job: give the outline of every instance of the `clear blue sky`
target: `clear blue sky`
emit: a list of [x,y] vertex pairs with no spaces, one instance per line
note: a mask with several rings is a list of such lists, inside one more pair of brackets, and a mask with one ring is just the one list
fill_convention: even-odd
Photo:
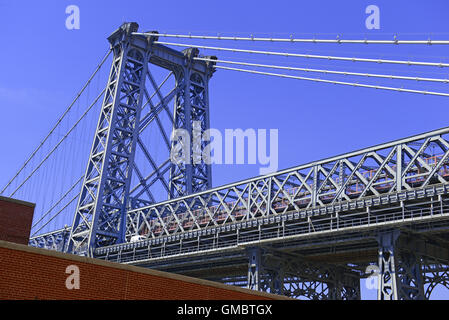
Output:
[[[0,159],[0,186],[5,183],[45,135],[88,77],[108,47],[106,37],[125,21],[137,21],[143,30],[157,30],[161,32],[224,33],[244,35],[273,35],[289,37],[291,33],[311,37],[335,37],[338,33],[343,38],[391,39],[395,33],[401,39],[449,39],[449,1],[387,1],[383,0],[357,1],[89,1],[12,1],[0,0],[0,31],[2,38],[0,54],[0,96],[2,151]],[[226,128],[275,128],[279,130],[279,169],[285,168],[419,133],[448,126],[448,98],[331,85],[237,73],[218,70],[210,82],[211,126],[222,130]],[[443,62],[449,63],[449,46],[413,46],[329,45],[299,44],[294,46],[278,45],[277,50],[333,55]],[[246,56],[246,61],[273,62],[306,67],[326,67],[340,70],[449,78],[449,69],[389,66],[379,66],[375,64],[337,63],[318,61]],[[213,167],[213,182],[215,186],[258,175],[259,168],[256,164]],[[361,78],[353,81],[449,92],[448,85],[397,82],[383,82]],[[367,30],[365,26],[365,8],[372,3],[380,8],[380,30]],[[67,30],[65,8],[73,3],[80,8],[80,30]],[[231,53],[201,52],[216,55],[220,58],[233,58]],[[248,44],[242,43],[238,47],[247,48]]]

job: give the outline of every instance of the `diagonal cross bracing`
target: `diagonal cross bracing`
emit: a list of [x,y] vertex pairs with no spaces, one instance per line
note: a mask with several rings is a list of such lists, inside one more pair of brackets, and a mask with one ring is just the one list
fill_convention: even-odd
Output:
[[[266,176],[258,177],[151,205],[146,207],[129,211],[129,216],[133,217],[143,210],[151,210],[159,213],[167,206],[178,208],[170,213],[178,217],[170,219],[183,226],[189,225],[189,230],[200,230],[212,225],[225,225],[231,223],[273,216],[288,212],[298,212],[305,216],[324,206],[339,207],[343,202],[362,200],[420,188],[435,184],[446,184],[449,179],[449,127],[383,144],[274,173]],[[157,237],[167,235],[157,227],[153,227],[150,220],[150,227],[144,236]],[[181,228],[173,226],[168,234],[173,235],[180,233]],[[136,233],[136,229],[127,229],[127,238]],[[191,224],[192,217],[197,223]],[[435,144],[430,147],[431,140]],[[180,203],[184,205],[175,206]]]

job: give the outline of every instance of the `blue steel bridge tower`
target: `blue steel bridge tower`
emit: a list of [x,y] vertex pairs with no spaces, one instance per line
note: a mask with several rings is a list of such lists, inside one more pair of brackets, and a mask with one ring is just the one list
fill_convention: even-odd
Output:
[[[126,216],[127,210],[154,203],[156,199],[150,189],[158,183],[163,186],[168,199],[175,198],[211,188],[211,168],[209,164],[192,162],[173,163],[168,157],[157,162],[152,146],[146,145],[140,137],[150,126],[154,126],[164,141],[167,154],[179,144],[189,147],[191,156],[203,151],[204,142],[199,147],[180,138],[170,141],[170,130],[181,129],[192,132],[193,123],[198,126],[197,133],[201,134],[210,127],[209,110],[208,84],[214,70],[212,62],[193,60],[199,53],[197,48],[189,48],[180,52],[156,43],[157,37],[148,37],[137,34],[138,23],[125,23],[108,37],[113,56],[108,80],[79,199],[70,234],[67,252],[90,255],[95,248],[125,242]],[[168,77],[174,77],[175,87],[164,96],[156,82],[152,70],[157,67],[169,71]],[[164,127],[160,120],[162,114],[167,114],[170,121],[171,128]],[[135,162],[137,149],[145,160],[144,166]],[[143,174],[144,168],[151,168],[150,172]]]

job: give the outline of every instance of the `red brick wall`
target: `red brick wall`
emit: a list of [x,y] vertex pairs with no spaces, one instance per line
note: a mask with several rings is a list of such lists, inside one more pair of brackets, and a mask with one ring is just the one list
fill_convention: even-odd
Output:
[[[215,300],[241,300],[282,299],[282,297],[188,277],[137,267],[118,264],[41,249],[34,248],[0,241],[0,299],[129,299],[198,300],[202,299]],[[80,288],[68,290],[65,285],[68,274],[64,273],[68,265],[76,265],[79,269]]]
[[32,204],[7,198],[0,197],[0,240],[3,240],[23,244],[28,244],[34,210],[34,205]]

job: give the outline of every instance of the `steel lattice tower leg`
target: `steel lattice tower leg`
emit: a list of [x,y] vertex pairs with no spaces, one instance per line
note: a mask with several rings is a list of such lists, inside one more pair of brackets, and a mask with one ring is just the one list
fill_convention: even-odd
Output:
[[398,248],[397,243],[399,235],[399,230],[396,230],[378,235],[379,249],[379,277],[378,300],[418,300],[425,299],[424,293],[423,276],[420,258],[414,254],[403,250],[398,250],[407,248]]
[[194,57],[198,56],[199,51],[195,47],[184,51],[186,58],[186,65],[176,74],[177,86],[181,89],[178,94],[175,101],[174,123],[175,129],[182,129],[189,134],[188,138],[189,142],[176,140],[173,141],[172,150],[175,150],[177,144],[187,145],[190,163],[173,163],[170,172],[170,195],[174,198],[209,189],[212,187],[212,180],[210,163],[205,163],[202,159],[202,152],[208,142],[202,139],[203,133],[210,128],[208,92],[208,84],[211,73],[206,73],[202,74],[196,71],[191,67]]
[[381,234],[378,239],[379,243],[379,269],[378,300],[398,300],[398,293],[396,272],[395,251],[395,244],[397,239],[399,235],[397,232],[392,232],[385,234]]
[[[141,142],[139,135],[143,129],[140,125],[140,120],[145,126],[156,117],[153,109],[141,119],[142,101],[149,96],[144,83],[148,77],[153,81],[148,69],[149,63],[164,68],[176,75],[176,97],[173,129],[183,128],[191,135],[194,126],[199,125],[197,131],[200,136],[209,126],[208,82],[213,72],[212,64],[193,60],[198,54],[198,49],[189,49],[181,52],[153,43],[155,38],[134,34],[138,29],[137,23],[125,23],[108,38],[114,55],[98,123],[78,203],[73,222],[67,251],[71,253],[93,255],[94,248],[125,242],[127,223],[127,210],[138,202],[130,198],[131,176],[136,167],[134,160],[137,142],[144,149],[149,161],[153,161],[147,149]],[[192,165],[171,165],[170,185],[172,190],[167,190],[167,199],[211,188],[211,166],[201,162],[197,164],[193,160]],[[199,145],[193,143],[190,147],[191,156],[203,151],[205,142]],[[147,187],[145,179],[140,179],[134,190]],[[178,143],[174,140],[172,148]],[[167,102],[160,100],[163,106]],[[158,174],[158,179],[165,179]]]
[[129,44],[129,33],[137,31],[137,24],[128,24],[116,31],[109,39],[114,54],[113,61],[88,164],[70,236],[68,251],[75,253],[89,253],[95,247],[108,245],[123,241],[126,220],[125,216],[127,200],[130,184],[131,169],[137,135],[136,130],[140,116],[140,107],[142,99],[142,85],[144,78],[146,65],[144,56],[138,51],[131,48]]

